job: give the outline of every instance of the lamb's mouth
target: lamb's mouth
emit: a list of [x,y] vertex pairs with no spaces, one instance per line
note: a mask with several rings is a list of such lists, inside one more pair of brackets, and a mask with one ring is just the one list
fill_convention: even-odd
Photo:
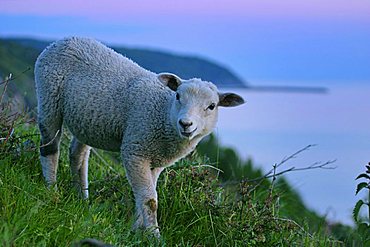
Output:
[[193,131],[189,132],[185,131],[181,131],[181,135],[183,135],[183,136],[188,138],[192,136],[195,132],[197,129],[196,127]]

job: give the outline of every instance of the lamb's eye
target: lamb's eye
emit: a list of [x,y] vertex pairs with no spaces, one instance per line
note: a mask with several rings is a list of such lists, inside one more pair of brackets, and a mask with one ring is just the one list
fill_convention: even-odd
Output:
[[179,100],[180,98],[180,97],[179,93],[176,93],[176,100]]
[[214,109],[216,105],[217,104],[213,103],[207,107],[209,108],[207,109],[213,110],[214,110]]

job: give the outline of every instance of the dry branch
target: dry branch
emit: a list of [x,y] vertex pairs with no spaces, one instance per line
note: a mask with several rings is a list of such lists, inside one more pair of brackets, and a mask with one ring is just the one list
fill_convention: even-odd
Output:
[[19,74],[13,77],[11,75],[13,74],[10,74],[10,78],[5,79],[4,81],[0,82],[0,85],[5,84],[16,79],[31,69],[31,67],[29,67],[23,71]]
[[273,165],[273,168],[265,174],[263,176],[252,179],[244,179],[240,181],[230,181],[223,184],[228,185],[237,184],[239,183],[260,182],[264,180],[264,179],[273,178],[272,183],[273,181],[273,184],[277,177],[289,172],[300,171],[310,170],[317,169],[336,169],[336,167],[334,166],[329,166],[332,164],[336,162],[336,160],[330,160],[323,163],[321,162],[316,162],[308,166],[300,168],[297,168],[294,166],[278,172],[277,169],[290,160],[295,158],[300,154],[305,151],[309,150],[312,147],[317,146],[312,144],[311,144],[282,159],[279,163]]

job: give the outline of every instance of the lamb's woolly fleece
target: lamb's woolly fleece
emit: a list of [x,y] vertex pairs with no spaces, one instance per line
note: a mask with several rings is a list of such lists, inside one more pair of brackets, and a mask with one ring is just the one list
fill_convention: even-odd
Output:
[[129,59],[96,41],[91,39],[73,37],[62,40],[49,46],[38,58],[35,68],[39,106],[39,120],[53,118],[56,123],[63,122],[77,138],[81,142],[93,147],[114,151],[122,151],[145,157],[152,161],[152,165],[159,166],[168,165],[185,155],[195,147],[201,138],[195,138],[190,142],[186,139],[180,138],[177,132],[170,122],[169,112],[175,93],[159,81],[156,74],[144,69]]

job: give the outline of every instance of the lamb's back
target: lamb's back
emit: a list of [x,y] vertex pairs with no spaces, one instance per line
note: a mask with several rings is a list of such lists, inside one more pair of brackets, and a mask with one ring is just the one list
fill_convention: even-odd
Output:
[[[158,95],[164,94],[168,97],[168,90],[158,80],[155,74],[142,68],[132,61],[100,43],[91,39],[73,37],[58,41],[49,46],[39,57],[35,69],[37,87],[40,95],[49,95],[43,98],[58,97],[62,112],[64,122],[75,136],[81,141],[91,146],[116,151],[119,147],[129,118],[142,119],[146,115],[145,111],[152,111],[156,109],[150,109],[158,104],[154,102],[159,99]],[[140,105],[140,113],[136,108]]]

